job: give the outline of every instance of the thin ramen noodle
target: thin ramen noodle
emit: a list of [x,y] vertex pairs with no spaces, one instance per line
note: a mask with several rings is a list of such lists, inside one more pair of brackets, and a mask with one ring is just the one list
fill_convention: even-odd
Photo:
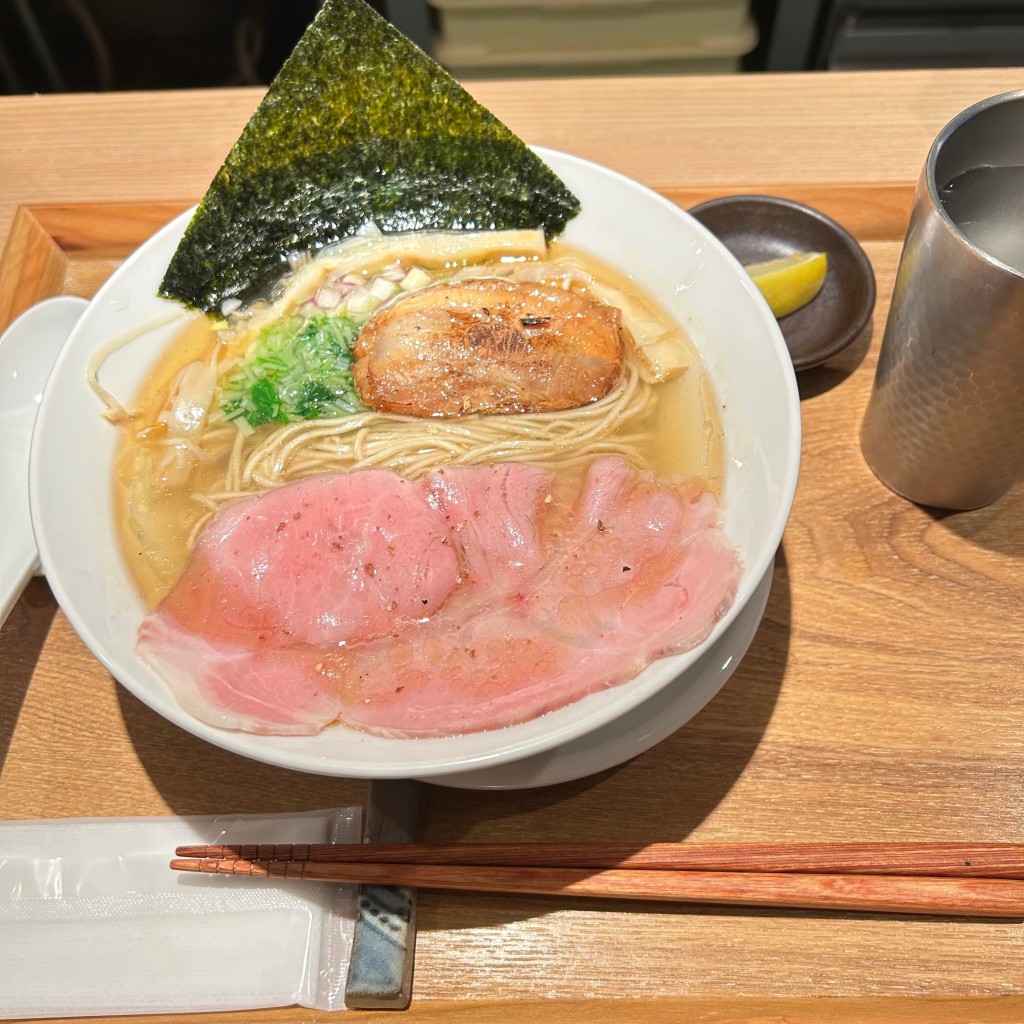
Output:
[[[158,360],[131,409],[120,409],[111,395],[103,396],[124,429],[116,461],[115,502],[125,558],[146,602],[155,606],[182,573],[194,542],[214,512],[228,501],[320,473],[381,466],[417,480],[440,466],[521,462],[577,476],[599,455],[616,455],[665,479],[697,477],[715,494],[722,481],[723,445],[715,398],[696,349],[674,321],[644,294],[642,286],[566,245],[547,246],[530,231],[513,241],[483,242],[473,251],[459,238],[457,252],[442,238],[433,257],[429,237],[404,246],[392,236],[360,238],[356,244],[301,266],[275,295],[249,309],[227,309],[221,321],[198,315]],[[225,397],[243,376],[262,332],[287,317],[334,317],[343,309],[358,322],[412,289],[445,280],[488,277],[551,284],[621,307],[629,336],[621,378],[604,398],[576,408],[554,412],[462,416],[442,419],[394,415],[363,408],[309,418],[278,419],[251,425]],[[652,337],[655,346],[671,346],[680,368],[661,381],[642,345]]]

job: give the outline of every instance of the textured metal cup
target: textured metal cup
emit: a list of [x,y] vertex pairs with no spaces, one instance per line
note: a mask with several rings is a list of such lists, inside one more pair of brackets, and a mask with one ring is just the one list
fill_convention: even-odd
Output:
[[[862,451],[873,472],[893,491],[919,504],[957,510],[977,508],[995,501],[1024,475],[1024,89],[985,100],[962,112],[943,129],[932,145],[919,180],[886,326],[874,385],[861,430]],[[968,215],[957,209],[947,183],[972,182]],[[1021,175],[1021,189],[987,189],[990,179],[1014,180]],[[977,225],[986,220],[992,230],[979,245]]]

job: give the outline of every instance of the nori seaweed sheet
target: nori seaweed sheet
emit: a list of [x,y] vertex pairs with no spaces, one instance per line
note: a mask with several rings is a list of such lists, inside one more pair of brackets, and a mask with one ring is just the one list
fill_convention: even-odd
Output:
[[160,287],[160,295],[213,314],[227,298],[248,301],[266,292],[287,269],[289,255],[317,250],[348,237],[372,220],[384,232],[430,229],[542,228],[549,237],[558,233],[579,210],[579,202],[554,173],[514,133],[475,100],[449,74],[361,0],[327,0],[272,83],[214,179],[181,240]]

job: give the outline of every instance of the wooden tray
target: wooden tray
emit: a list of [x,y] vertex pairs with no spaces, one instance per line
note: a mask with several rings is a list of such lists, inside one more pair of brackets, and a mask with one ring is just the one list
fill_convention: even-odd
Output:
[[[1023,730],[1024,488],[988,509],[954,516],[930,513],[901,501],[876,482],[860,458],[857,437],[912,194],[907,182],[891,186],[794,185],[770,190],[812,204],[840,220],[860,239],[875,267],[879,298],[872,329],[831,364],[800,376],[805,435],[802,477],[762,627],[732,681],[692,723],[632,762],[585,780],[519,792],[471,792],[429,787],[427,840],[656,839],[1019,839]],[[632,904],[424,893],[422,897],[413,1019],[453,1021],[852,1022],[1024,1021],[1022,924],[691,908],[641,912]],[[196,740],[158,717],[115,684],[72,632],[42,580],[35,580],[0,633],[0,813],[10,818],[277,811],[363,803],[364,783],[297,774],[248,761]],[[20,206],[0,266],[0,327],[43,296],[61,293],[89,296],[132,249],[189,201]],[[258,1013],[203,1015],[201,1021],[314,1020],[322,1015],[289,1008]],[[726,192],[765,191],[752,187],[666,190],[684,207]]]
[[[25,309],[44,298],[61,293],[90,297],[127,255],[170,220],[195,202],[183,200],[154,203],[93,203],[25,205],[18,207],[0,266],[0,330]],[[913,193],[912,186],[824,186],[790,185],[772,191],[814,206],[839,219],[862,240],[901,238]],[[686,209],[713,197],[758,189],[666,189],[663,194]]]

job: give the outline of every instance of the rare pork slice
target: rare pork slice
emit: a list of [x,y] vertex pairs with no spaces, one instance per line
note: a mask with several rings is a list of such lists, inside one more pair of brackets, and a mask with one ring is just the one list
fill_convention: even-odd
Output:
[[234,640],[216,635],[211,621],[205,631],[190,628],[163,606],[142,621],[137,649],[140,657],[167,682],[179,704],[194,717],[221,728],[276,735],[313,735],[338,718],[341,706],[337,692],[323,679],[321,650],[307,645],[276,646],[257,636]]
[[338,716],[338,697],[322,674],[323,650],[371,640],[437,611],[456,585],[459,568],[444,517],[424,500],[421,486],[382,469],[314,477],[223,506],[203,532],[184,574],[156,611],[140,627],[138,654],[170,683],[183,707],[212,724],[258,732],[315,733]]
[[217,594],[217,612],[226,627],[274,633],[279,644],[295,641],[323,645],[357,643],[393,632],[399,624],[435,613],[455,586],[459,568],[443,515],[426,503],[420,486],[386,470],[316,476],[223,507],[203,532],[188,575],[167,603],[186,625],[199,614],[204,622],[210,620],[209,599]]
[[484,730],[526,721],[604,688],[627,681],[657,658],[689,649],[705,638],[732,602],[740,573],[739,560],[720,529],[717,502],[694,486],[677,490],[637,473],[619,458],[602,458],[593,465],[574,504],[555,500],[544,504],[545,563],[535,576],[505,589],[496,584],[485,596],[460,589],[430,622],[415,624],[400,642],[389,638],[350,650],[329,662],[343,693],[342,720],[368,731],[397,736],[426,736]]
[[462,582],[466,589],[491,591],[528,582],[541,568],[546,556],[541,534],[542,520],[540,513],[543,503],[549,500],[552,483],[551,475],[538,468],[513,463],[489,467],[463,467],[436,470],[426,480],[427,501],[444,517],[461,564],[472,569]]
[[[661,656],[688,649],[703,640],[732,602],[741,568],[722,531],[717,503],[695,485],[671,486],[639,473],[618,457],[598,458],[576,484],[529,466],[449,467],[413,484],[383,470],[324,475],[224,507],[207,528],[180,583],[140,628],[139,654],[163,676],[190,712],[216,724],[259,732],[314,732],[334,720],[372,733],[398,737],[438,736],[491,729],[522,722],[630,678]],[[356,551],[372,553],[374,573],[329,546],[341,531]]]

